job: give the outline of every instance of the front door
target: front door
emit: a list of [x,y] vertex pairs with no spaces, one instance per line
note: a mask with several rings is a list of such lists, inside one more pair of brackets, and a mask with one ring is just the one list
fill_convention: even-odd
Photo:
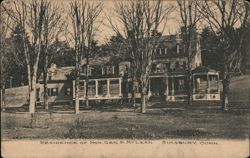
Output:
[[154,77],[156,78],[151,78],[150,81],[150,88],[151,94],[150,101],[163,101],[165,100],[165,96],[166,86],[165,78],[161,77]]

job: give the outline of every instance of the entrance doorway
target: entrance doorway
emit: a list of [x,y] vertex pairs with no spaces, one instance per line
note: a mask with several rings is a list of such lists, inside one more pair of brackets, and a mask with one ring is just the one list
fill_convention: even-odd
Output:
[[148,99],[151,101],[161,101],[161,102],[166,100],[165,92],[166,90],[166,79],[162,77],[153,77],[155,78],[150,78],[150,83],[151,97]]

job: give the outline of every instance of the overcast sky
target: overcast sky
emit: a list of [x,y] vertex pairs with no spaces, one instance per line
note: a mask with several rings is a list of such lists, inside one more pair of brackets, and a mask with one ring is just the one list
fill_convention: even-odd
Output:
[[[113,30],[111,29],[109,21],[107,20],[107,16],[111,17],[113,23],[119,26],[120,23],[118,22],[116,17],[115,14],[115,9],[117,2],[124,1],[128,1],[126,0],[89,0],[89,2],[94,3],[100,3],[100,1],[103,5],[103,10],[100,16],[99,17],[99,22],[100,20],[104,23],[98,26],[99,30],[96,33],[95,39],[101,44],[107,42],[110,37],[115,34]],[[70,18],[68,17],[70,8],[70,2],[73,2],[73,0],[48,0],[53,4],[60,7],[65,9],[60,13],[65,17],[67,21],[66,22],[68,25],[68,30],[74,31],[72,29],[72,22]],[[168,20],[167,26],[164,31],[163,34],[165,35],[174,34],[179,30],[180,26],[180,22],[179,18],[178,11],[176,11],[172,13],[171,18],[173,19]],[[176,0],[164,0],[165,5],[175,5],[177,8],[176,3],[177,5]],[[63,34],[62,34],[61,33],[62,41],[64,36]],[[23,0],[26,1],[32,1],[30,0]],[[11,1],[13,0],[8,0]]]
[[[90,2],[95,3],[99,3],[99,2],[103,3],[103,10],[99,18],[102,19],[103,23],[99,28],[98,33],[97,31],[95,39],[97,40],[101,43],[103,43],[107,42],[109,38],[113,35],[114,35],[114,31],[111,29],[108,21],[106,18],[106,16],[111,16],[112,18],[112,22],[113,22],[118,25],[117,19],[114,13],[115,8],[115,4],[119,1],[122,1],[120,0],[90,0]],[[177,12],[174,13],[173,12],[171,18],[175,18],[174,19],[170,19],[167,24],[167,26],[163,33],[165,35],[171,34],[175,34],[179,29],[179,25]],[[70,0],[52,0],[54,3],[65,8],[65,13],[62,14],[67,14],[67,10],[69,10],[69,3],[73,1]],[[176,3],[175,1],[171,0],[166,0],[163,2],[167,5],[175,5]],[[68,20],[69,28],[69,30],[71,26],[71,22],[69,18]]]

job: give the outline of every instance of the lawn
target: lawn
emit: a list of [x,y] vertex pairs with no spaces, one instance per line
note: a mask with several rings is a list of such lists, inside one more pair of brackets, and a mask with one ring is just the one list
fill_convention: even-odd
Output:
[[218,138],[227,139],[244,139],[249,138],[249,110],[233,110],[225,112],[221,110],[201,109],[192,110],[155,108],[156,109],[149,109],[146,114],[142,114],[137,111],[132,111],[126,112],[122,111],[116,112],[108,111],[91,111],[86,110],[77,115],[69,112],[59,113],[37,113],[35,117],[36,119],[35,127],[31,128],[30,124],[31,116],[27,113],[2,113],[1,120],[1,135],[3,139],[35,139],[44,138],[55,139],[76,138],[89,139],[93,138],[104,139],[156,139],[176,138],[199,139],[214,139]]
[[244,139],[249,138],[249,119],[250,75],[238,77],[231,81],[229,103],[230,104],[229,111],[222,111],[219,102],[201,103],[193,103],[192,108],[186,109],[186,104],[174,103],[162,104],[149,108],[145,114],[141,114],[138,109],[132,108],[124,104],[114,103],[110,106],[98,105],[87,110],[81,107],[81,112],[78,116],[73,114],[74,106],[68,105],[50,107],[53,113],[46,113],[41,110],[36,115],[33,124],[35,127],[31,129],[31,115],[27,113],[29,107],[16,107],[10,106],[1,116],[1,135],[3,139],[22,139],[57,138],[61,139],[68,138],[78,138],[89,139],[93,138],[106,139],[118,138],[119,139],[157,139],[176,138],[199,139],[214,139],[218,138],[227,139]]

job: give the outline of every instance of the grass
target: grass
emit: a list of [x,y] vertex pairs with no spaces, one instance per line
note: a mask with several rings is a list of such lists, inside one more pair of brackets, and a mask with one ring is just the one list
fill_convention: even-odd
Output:
[[33,128],[30,127],[31,116],[26,113],[3,113],[1,121],[2,128],[1,133],[3,139],[28,139],[51,138],[63,139],[68,138],[72,139],[76,138],[87,139],[95,138],[106,139],[153,139],[176,138],[201,139],[214,139],[218,138],[227,139],[244,139],[249,138],[249,111],[231,111],[225,112],[218,110],[174,110],[150,109],[147,113],[143,114],[136,112],[101,112],[95,111],[83,112],[77,115],[72,114],[52,113],[54,114],[38,113],[36,115],[36,126]]
[[[226,112],[215,108],[220,103],[194,103],[193,109],[185,109],[185,104],[173,103],[166,105],[157,104],[149,109],[146,114],[140,114],[138,109],[135,109],[124,104],[120,105],[98,105],[87,110],[81,109],[83,111],[78,115],[73,115],[74,107],[69,105],[54,108],[54,113],[36,113],[32,123],[30,114],[21,112],[28,111],[27,107],[18,107],[9,108],[10,111],[2,113],[1,118],[1,135],[3,139],[23,139],[56,138],[61,139],[68,138],[72,139],[77,138],[87,139],[91,138],[110,139],[114,138],[121,139],[156,139],[175,138],[214,139],[218,138],[227,139],[249,139],[249,114],[250,76],[242,76],[233,80],[230,87],[230,110]],[[211,107],[213,108],[208,109],[207,104]],[[31,125],[36,126],[31,129]],[[61,110],[63,112],[57,112]]]

